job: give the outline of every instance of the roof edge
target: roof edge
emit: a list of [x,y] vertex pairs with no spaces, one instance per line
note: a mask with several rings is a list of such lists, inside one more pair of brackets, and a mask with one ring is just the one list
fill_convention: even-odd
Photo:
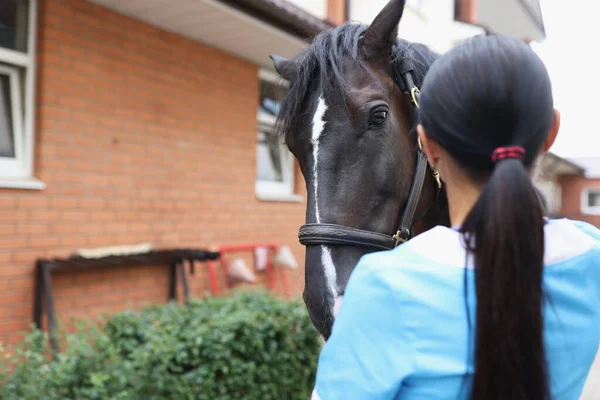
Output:
[[577,164],[573,162],[568,159],[561,157],[556,154],[551,152],[547,152],[546,155],[553,158],[558,161],[564,163],[568,165],[577,171],[579,175],[584,175],[585,173],[585,169]]
[[317,35],[323,31],[335,27],[330,22],[322,20],[318,18],[285,0],[216,0],[247,14],[292,35],[309,42]]
[[580,165],[584,170],[584,176],[589,179],[600,179],[600,157],[596,156],[587,156],[585,157],[568,157],[569,161],[577,165]]
[[521,0],[517,0],[525,10],[534,24],[539,28],[543,36],[545,39],[547,35],[544,22],[543,15],[541,8],[540,1],[538,0],[533,0],[537,10],[533,10],[530,6],[531,1]]

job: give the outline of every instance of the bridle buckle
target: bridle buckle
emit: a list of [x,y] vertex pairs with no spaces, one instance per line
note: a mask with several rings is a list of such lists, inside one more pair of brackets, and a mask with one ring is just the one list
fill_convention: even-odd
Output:
[[397,231],[395,235],[393,235],[393,239],[395,240],[395,245],[396,247],[400,245],[401,244],[405,243],[409,240],[410,236],[410,231],[407,229],[401,229]]

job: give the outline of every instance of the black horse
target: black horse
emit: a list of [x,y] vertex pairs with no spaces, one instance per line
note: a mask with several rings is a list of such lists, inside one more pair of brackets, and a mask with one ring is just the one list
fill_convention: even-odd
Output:
[[368,252],[389,248],[413,235],[440,224],[449,226],[446,194],[437,184],[434,171],[428,167],[415,135],[418,89],[429,67],[438,55],[424,45],[397,39],[397,33],[405,1],[391,0],[369,27],[348,22],[318,35],[309,47],[290,60],[272,55],[276,71],[291,84],[282,105],[278,125],[288,147],[298,161],[305,179],[308,193],[306,219],[307,225],[300,232],[301,242],[307,245],[306,250],[304,299],[313,323],[326,340],[330,336],[336,302],[341,298],[351,273],[361,257]]

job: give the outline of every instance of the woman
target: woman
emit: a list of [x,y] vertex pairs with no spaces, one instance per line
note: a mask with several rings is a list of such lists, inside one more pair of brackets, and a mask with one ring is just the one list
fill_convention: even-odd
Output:
[[365,255],[352,274],[330,338],[320,355],[314,399],[382,399],[567,400],[578,398],[597,350],[600,336],[600,231],[589,224],[565,219],[546,221],[530,177],[534,160],[552,146],[559,128],[559,113],[554,110],[551,83],[543,63],[525,43],[503,36],[481,36],[467,40],[433,63],[421,90],[418,133],[431,165],[438,169],[446,185],[453,229],[436,227],[392,251]]

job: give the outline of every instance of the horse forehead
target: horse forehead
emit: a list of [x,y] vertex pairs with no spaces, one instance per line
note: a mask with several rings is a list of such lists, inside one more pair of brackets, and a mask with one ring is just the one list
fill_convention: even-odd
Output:
[[367,84],[356,87],[352,87],[349,91],[349,98],[350,102],[355,108],[359,108],[363,105],[367,103],[371,102],[375,100],[381,100],[386,99],[392,96],[392,92],[379,83],[375,85],[371,84],[372,85]]
[[359,107],[368,102],[379,99],[393,98],[396,94],[395,90],[396,86],[394,80],[388,75],[375,68],[365,68],[358,69],[354,68],[350,74],[349,79],[350,87],[349,94],[351,99],[355,106]]

